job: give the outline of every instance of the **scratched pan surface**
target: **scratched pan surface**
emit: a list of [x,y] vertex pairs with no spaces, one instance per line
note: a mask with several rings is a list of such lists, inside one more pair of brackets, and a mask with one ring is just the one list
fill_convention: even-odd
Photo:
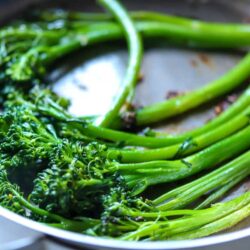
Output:
[[[142,67],[143,80],[137,87],[135,104],[140,107],[164,100],[171,91],[183,92],[195,89],[222,75],[235,65],[243,55],[239,52],[217,51],[209,51],[194,49],[177,48],[164,41],[146,41],[144,61]],[[57,69],[51,72],[49,77],[54,83],[54,90],[60,94],[71,99],[72,103],[69,111],[77,115],[98,115],[103,113],[110,107],[112,100],[120,85],[126,69],[127,57],[126,44],[121,42],[109,42],[84,49],[66,58],[56,65]],[[0,214],[20,224],[69,242],[75,245],[98,249],[192,249],[196,247],[200,249],[231,249],[237,248],[242,249],[249,249],[250,237],[250,220],[246,220],[228,232],[223,232],[222,234],[197,240],[173,242],[133,243],[121,243],[116,241],[94,238],[46,227],[13,214],[0,208]],[[232,22],[247,22],[250,18],[248,12],[250,8],[250,1],[208,1],[158,0],[150,1],[138,0],[136,1],[123,1],[131,9],[144,9],[160,11],[212,21]],[[18,16],[31,3],[33,7],[59,7],[80,10],[94,11],[98,9],[92,0],[86,1],[23,1],[8,1],[0,6],[0,15],[3,20]],[[156,129],[172,133],[177,133],[200,126],[215,116],[214,107],[223,100],[218,100],[209,106],[204,107],[180,118],[169,120],[163,124],[157,124]],[[223,199],[229,199],[249,189],[250,183],[246,180]]]

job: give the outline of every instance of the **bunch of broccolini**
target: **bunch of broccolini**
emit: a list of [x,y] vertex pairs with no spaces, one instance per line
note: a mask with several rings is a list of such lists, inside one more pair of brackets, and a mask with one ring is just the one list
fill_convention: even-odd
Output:
[[[148,125],[182,114],[231,92],[243,83],[250,76],[250,54],[246,54],[236,66],[223,76],[201,88],[159,103],[133,111],[133,124],[126,124],[123,118],[130,112],[124,108],[125,102],[133,96],[140,69],[143,52],[143,39],[159,37],[175,43],[204,48],[244,48],[250,45],[250,30],[248,24],[229,24],[211,23],[151,12],[127,12],[117,0],[97,0],[109,13],[87,13],[50,10],[37,12],[26,20],[3,27],[0,31],[0,98],[2,109],[0,116],[0,205],[18,214],[50,226],[94,236],[111,237],[123,240],[148,240],[189,239],[207,236],[233,226],[250,215],[250,191],[230,201],[214,204],[235,186],[250,175],[250,88],[246,89],[236,101],[224,112],[203,126],[181,134],[171,135],[148,130],[143,133],[124,132],[121,128],[132,126],[142,130],[144,125]],[[46,80],[46,72],[60,58],[88,45],[125,38],[128,44],[129,56],[127,69],[122,86],[110,110],[103,116],[90,118],[72,116],[68,111],[69,101],[55,94]],[[156,184],[175,183],[175,188],[169,188],[153,199],[147,199],[144,192],[152,190]]]

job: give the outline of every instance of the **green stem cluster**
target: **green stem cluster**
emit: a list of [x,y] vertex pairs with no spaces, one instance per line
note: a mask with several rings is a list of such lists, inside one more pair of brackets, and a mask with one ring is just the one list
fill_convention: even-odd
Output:
[[133,169],[133,174],[128,173],[126,178],[129,185],[134,185],[138,182],[138,178],[144,179],[144,184],[147,188],[147,186],[161,183],[173,182],[185,178],[201,171],[215,166],[235,157],[240,154],[249,149],[250,144],[248,139],[250,135],[250,127],[246,127],[246,128],[231,136],[203,150],[197,153],[187,157],[178,160],[170,161],[153,161],[140,163],[120,164],[118,167],[119,171],[126,173],[127,170]]
[[117,157],[119,159],[123,162],[144,162],[149,161],[169,159],[178,158],[195,153],[227,137],[248,126],[249,122],[250,109],[249,107],[240,114],[231,120],[221,125],[214,129],[195,137],[186,138],[184,142],[176,144],[171,146],[154,149],[146,150],[118,150],[114,149],[109,151],[109,157],[113,158]]
[[249,216],[250,212],[250,207],[249,203],[250,199],[250,193],[248,192],[239,197],[232,200],[228,202],[217,204],[212,207],[207,209],[194,211],[191,215],[187,215],[181,218],[164,221],[156,222],[154,221],[142,223],[140,227],[135,231],[127,234],[121,237],[121,239],[126,240],[135,240],[146,239],[153,240],[166,239],[170,240],[177,239],[185,239],[200,238],[230,227],[234,225],[241,220]]

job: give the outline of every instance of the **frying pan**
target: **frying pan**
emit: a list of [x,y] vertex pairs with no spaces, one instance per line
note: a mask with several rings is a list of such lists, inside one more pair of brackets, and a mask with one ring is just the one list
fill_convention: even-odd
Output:
[[[165,41],[147,41],[145,47],[145,56],[142,68],[144,79],[142,83],[137,86],[135,101],[138,106],[144,106],[164,99],[169,91],[187,91],[201,86],[225,73],[238,62],[242,54],[235,51],[207,51],[196,49],[179,48],[169,44]],[[101,114],[108,108],[118,88],[126,68],[127,56],[125,43],[112,42],[94,46],[77,53],[72,61],[70,56],[63,59],[49,75],[50,80],[54,82],[54,90],[60,94],[71,99],[72,103],[70,112],[78,115],[93,114]],[[153,250],[174,249],[249,249],[250,241],[250,220],[246,220],[229,231],[217,235],[195,240],[181,241],[146,242],[122,242],[115,240],[91,237],[61,230],[46,226],[19,216],[0,207],[0,216],[6,220],[11,221],[31,230],[30,238],[39,238],[39,235],[48,235],[57,239],[85,249],[112,249],[141,250],[149,249]],[[187,0],[156,0],[152,1],[136,0],[122,1],[130,9],[137,10],[142,9],[159,11],[211,21],[231,22],[247,22],[250,18],[250,0],[193,1]],[[58,1],[26,0],[10,0],[6,1],[0,0],[0,23],[4,24],[8,20],[19,17],[24,11],[28,12],[36,8],[59,7],[76,10],[92,11],[99,10],[93,0]],[[176,133],[200,126],[215,116],[213,108],[204,106],[203,108],[177,119],[173,119],[166,125],[160,124],[155,128],[167,132]],[[249,189],[249,180],[245,180],[224,199],[229,199]],[[217,100],[213,103],[213,107],[221,101]],[[7,228],[10,234],[12,230]]]

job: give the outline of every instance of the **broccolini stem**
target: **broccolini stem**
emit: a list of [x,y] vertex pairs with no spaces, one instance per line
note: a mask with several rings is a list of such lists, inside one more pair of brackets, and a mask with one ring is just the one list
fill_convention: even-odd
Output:
[[[231,187],[250,174],[250,170],[249,166],[250,160],[250,150],[248,152],[238,157],[237,158],[214,171],[189,183],[182,186],[176,188],[164,194],[157,198],[153,201],[154,205],[160,210],[167,210],[178,209],[182,208],[191,203],[199,198],[204,194],[210,191],[216,190],[212,195],[217,192],[217,189],[221,190],[221,187],[227,186],[226,191]],[[210,204],[215,198],[219,198],[221,196],[217,195],[214,198],[206,202],[206,205]],[[229,183],[231,185],[228,187]]]
[[[197,210],[193,215],[186,216],[182,218],[175,219],[169,220],[165,222],[159,221],[146,222],[139,227],[136,231],[126,234],[120,238],[126,240],[136,240],[143,239],[147,238],[153,240],[162,240],[171,239],[177,236],[185,233],[185,237],[186,237],[195,230],[197,238],[200,229],[204,228],[211,223],[215,223],[216,227],[208,227],[211,229],[206,231],[202,229],[202,236],[208,235],[218,230],[222,230],[229,226],[225,223],[221,223],[227,220],[228,222],[231,217],[233,223],[229,225],[235,224],[242,219],[249,215],[250,197],[250,192],[248,192],[228,202],[222,203],[217,204],[210,208],[201,210]],[[242,215],[237,220],[236,214]],[[241,212],[237,213],[237,210]]]
[[85,126],[81,126],[79,121],[79,124],[78,129],[84,134],[89,136],[89,137],[102,139],[115,142],[120,142],[125,145],[136,146],[140,146],[152,148],[165,146],[175,144],[176,140],[175,138],[167,138],[169,137],[164,138],[164,137],[160,138],[150,137],[124,132],[105,128],[103,128],[89,124]]
[[[193,129],[193,130],[182,133],[183,134],[173,135],[181,141],[185,140],[189,138],[204,134],[205,133],[210,131],[225,123],[234,118],[240,114],[249,106],[250,102],[250,87],[248,87],[232,105],[227,109],[204,125],[200,127]],[[156,136],[160,137],[164,137],[164,133],[157,132]]]
[[60,30],[56,32],[47,30],[35,29],[23,29],[23,25],[22,28],[13,28],[1,29],[0,32],[0,39],[8,41],[9,38],[12,42],[13,38],[19,42],[23,40],[28,40],[40,37],[41,38],[50,40],[56,42],[62,37],[68,33],[64,30]]
[[[249,39],[250,33],[248,24],[234,24],[212,23],[180,17],[157,13],[155,12],[139,11],[137,12],[129,12],[130,16],[135,20],[138,25],[137,28],[143,32],[145,36],[159,35],[160,36],[168,36],[182,38],[190,38],[197,43],[203,43],[209,47],[210,46],[225,48],[249,45]],[[112,21],[113,17],[111,15],[100,13],[90,13],[68,12],[45,12],[47,11],[41,13],[40,18],[45,21],[51,21],[59,19],[65,19],[69,21],[95,21],[97,22]]]
[[105,40],[109,40],[110,37],[115,38],[116,34],[113,35],[112,30],[112,26],[109,31],[112,35],[110,36],[104,28],[107,28],[107,26],[98,25],[98,27],[95,27],[95,25],[91,25],[94,26],[89,29],[85,27],[77,32],[77,33],[68,32],[68,34],[63,37],[62,42],[58,42],[58,44],[53,46],[44,46],[43,45],[44,51],[43,55],[39,58],[42,63],[46,65],[46,64],[50,64],[54,62],[58,59],[82,47],[86,47],[88,45],[96,43],[104,42]]
[[250,137],[250,128],[249,126],[244,129],[233,135],[193,155],[187,157],[180,160],[170,161],[155,161],[142,163],[126,164],[121,164],[117,165],[117,169],[121,171],[126,177],[127,182],[130,186],[134,186],[138,183],[138,178],[142,181],[142,174],[145,181],[145,186],[148,186],[161,183],[171,182],[185,178],[206,169],[215,167],[215,165],[218,165],[238,155],[248,149],[249,149],[250,145],[249,139]]
[[153,218],[155,218],[159,219],[161,218],[165,219],[169,217],[191,215],[196,213],[196,210],[187,210],[189,209],[181,210],[175,210],[163,211],[149,212],[145,212],[134,210],[127,208],[121,208],[123,207],[119,208],[119,214],[124,216],[135,217],[142,217],[146,219]]
[[[141,110],[137,111],[137,125],[144,125],[148,123],[154,122],[171,117],[174,115],[179,114],[191,109],[199,106],[210,100],[229,92],[240,84],[241,84],[243,80],[247,78],[248,74],[248,68],[250,64],[250,55],[247,55],[239,64],[221,78],[213,82],[198,90],[194,91],[189,94],[180,97],[174,98],[170,100],[147,107]],[[79,40],[73,47],[75,49],[79,44]],[[65,53],[56,53],[59,55],[63,55]],[[164,112],[167,110],[169,112]],[[73,50],[69,50],[70,52]],[[96,41],[100,38],[99,37]]]
[[178,135],[169,135],[161,134],[160,137],[148,137],[114,130],[103,128],[97,127],[90,124],[83,126],[78,126],[80,131],[85,134],[93,138],[97,138],[115,142],[121,142],[125,145],[135,146],[139,146],[151,148],[158,148],[173,145],[184,141],[195,136],[199,136],[216,128],[225,123],[234,117],[240,114],[243,110],[247,108],[250,103],[250,90],[249,87],[236,102],[220,115],[201,127],[192,130]]
[[17,198],[20,204],[23,206],[27,209],[38,215],[43,216],[45,216],[49,218],[58,222],[64,221],[64,218],[58,215],[53,214],[45,210],[41,209],[40,208],[33,205],[25,199],[17,192],[14,190],[12,190],[13,193]]
[[112,155],[119,158],[120,161],[125,162],[143,162],[148,161],[169,159],[178,158],[197,152],[235,133],[240,130],[249,125],[250,106],[245,111],[231,120],[221,125],[217,128],[215,128],[205,133],[193,138],[187,138],[184,142],[171,146],[148,150],[137,149],[127,150],[116,150],[118,149],[109,150],[109,157],[113,159]]
[[[57,119],[64,121],[67,125],[69,129],[77,128],[82,134],[96,139],[100,136],[101,138],[108,139],[115,141],[121,141],[125,140],[129,144],[134,141],[138,143],[153,142],[162,142],[169,143],[168,138],[157,138],[141,136],[131,134],[98,127],[92,125],[83,121],[76,119],[66,112],[59,107],[55,110],[50,109],[43,107],[36,107],[30,103],[28,104],[31,109],[37,109],[45,115],[49,115]],[[231,125],[232,124],[236,125],[228,127],[235,129],[235,132],[241,128],[245,123],[245,127],[248,123],[248,108],[243,113],[231,121]],[[230,135],[232,133],[230,129],[227,128],[228,122],[221,126],[223,127],[211,131],[211,135],[217,135],[214,138],[221,138],[226,134]],[[201,143],[202,146],[206,145],[208,138],[211,136],[208,132],[208,135],[200,136],[196,142],[198,142],[198,147]],[[239,105],[238,106],[237,102],[231,107],[232,111],[237,110]],[[247,92],[237,101],[240,102],[247,96]],[[146,153],[148,153],[149,157],[153,157],[150,154],[150,150],[144,152],[145,156],[143,157],[148,157]],[[112,159],[112,151],[108,152],[108,157]],[[157,149],[156,152],[158,151],[161,152],[161,149]],[[165,149],[163,148],[162,155],[164,153]],[[227,112],[232,113],[229,109]],[[20,98],[19,102],[23,102]],[[177,149],[175,153],[176,155]]]
[[[135,21],[135,26],[137,30],[145,39],[155,37],[164,38],[168,39],[168,42],[171,42],[192,47],[205,48],[239,48],[250,45],[249,39],[250,35],[249,28],[246,26],[245,30],[233,33],[226,33],[220,38],[220,30],[216,31],[216,29],[208,33],[200,31],[195,29],[195,27],[191,28],[180,25],[157,21]],[[101,28],[106,29],[106,34],[102,33],[104,35],[109,39],[107,40],[116,39],[122,39],[123,35],[122,28],[117,24],[113,22],[100,22],[96,23],[92,22],[87,23],[77,22],[72,22],[70,23],[72,30],[78,31],[85,27],[87,24],[91,27],[97,27]],[[242,39],[237,42],[236,39]],[[234,39],[230,39],[233,37]]]
[[[123,31],[121,27],[114,23],[110,22],[106,22],[104,23],[96,23],[82,24],[74,30],[61,29],[56,32],[52,30],[31,29],[27,27],[24,29],[14,28],[4,29],[0,31],[0,37],[6,41],[6,39],[19,39],[17,41],[35,39],[45,40],[50,44],[57,44],[62,37],[64,42],[60,51],[61,53],[56,53],[55,59],[49,61],[53,61],[70,52],[88,44],[101,42],[121,38],[123,37]],[[157,22],[147,22],[143,21],[136,24],[139,31],[146,37],[152,37],[159,36],[165,38],[179,40],[186,40],[190,44],[201,46],[203,40],[208,41],[211,36],[207,36],[207,34],[196,30],[191,31],[184,26],[182,27],[172,27],[172,24]],[[236,38],[232,40],[232,33],[230,33],[230,42],[234,41],[238,45],[245,39]],[[241,28],[244,32],[249,33],[246,25],[245,29]],[[52,50],[51,58],[53,58],[55,51]],[[221,33],[215,34],[221,38]],[[247,39],[249,46],[249,36]],[[69,44],[65,44],[65,39]],[[216,39],[216,43],[218,46],[218,42]],[[70,49],[64,50],[67,48],[72,48]],[[58,51],[58,48],[54,50]]]
[[[221,78],[206,86],[187,95],[171,99],[171,100],[153,105],[145,108],[137,112],[137,124],[141,125],[161,120],[186,111],[201,105],[201,104],[230,91],[241,83],[248,75],[249,60],[250,56],[246,56],[235,68]],[[117,32],[121,34],[123,33],[119,30],[119,26],[115,27],[113,23],[107,25],[103,24],[99,24],[99,30],[98,28],[98,24],[92,25],[89,26],[89,30],[85,27],[85,39],[87,44],[98,42],[108,39],[112,38],[116,38],[120,35]],[[46,58],[52,58],[58,59],[59,57],[68,53],[83,45],[81,39],[77,39],[72,42],[69,38],[69,44],[59,45],[60,49],[51,49],[51,56],[43,57],[49,61],[54,61]],[[113,34],[109,34],[109,32],[114,32]],[[113,29],[110,27],[114,26]],[[84,33],[81,34],[84,36]],[[78,37],[80,36],[78,33]],[[180,103],[180,105],[176,104]]]
[[247,169],[244,170],[246,171],[243,171],[235,175],[232,181],[226,184],[210,195],[199,205],[194,209],[201,209],[205,208],[214,203],[214,201],[215,201],[221,198],[232,188],[238,184],[250,174],[249,170]]
[[127,71],[123,81],[121,90],[117,95],[112,106],[111,110],[98,120],[97,121],[98,124],[103,127],[109,127],[112,123],[113,120],[119,113],[129,94],[136,84],[142,58],[142,42],[140,36],[137,31],[132,21],[126,11],[117,1],[113,0],[99,0],[99,3],[109,10],[114,16],[117,21],[121,26],[126,37],[127,42],[129,47],[129,59]]
[[149,106],[137,111],[137,124],[141,126],[151,123],[160,121],[183,113],[199,106],[227,93],[228,93],[241,84],[249,76],[250,62],[250,52],[232,69],[227,73],[223,76],[209,84],[197,90],[185,95],[181,96],[162,102]]
[[188,231],[183,233],[179,233],[168,238],[170,240],[180,240],[185,239],[185,240],[204,237],[218,232],[221,231],[225,230],[234,226],[246,218],[250,215],[250,204],[248,204],[243,207],[231,213],[226,216],[214,221],[199,228],[194,230]]
[[37,215],[46,217],[56,222],[59,222],[62,228],[66,230],[69,230],[78,232],[82,232],[86,229],[98,223],[98,220],[94,220],[89,218],[82,218],[82,221],[78,221],[67,219],[61,216],[52,213],[35,206],[29,202],[16,191],[12,190],[13,196],[14,194],[20,204],[33,213]]
[[[84,135],[97,139],[102,139],[111,141],[116,142],[121,142],[127,145],[131,145],[149,147],[162,147],[165,145],[171,145],[184,139],[188,139],[190,134],[198,134],[199,131],[203,132],[204,131],[203,127],[197,129],[190,132],[185,133],[181,135],[174,136],[156,137],[149,137],[127,133],[99,127],[97,127],[83,121],[74,119],[68,114],[64,112],[60,112],[60,115],[57,110],[57,114],[50,112],[50,115],[58,119],[59,119],[71,122],[66,125],[70,127],[72,126],[76,128]],[[237,101],[227,110],[221,115],[217,117],[212,121],[206,125],[204,125],[204,128],[212,128],[218,126],[220,124],[225,122],[242,109],[248,105],[249,99],[249,90],[247,90],[241,98]],[[241,114],[233,120],[245,120],[245,118],[240,119]],[[40,110],[41,112],[45,112],[44,110]],[[216,131],[219,131],[220,126]],[[205,138],[201,136],[200,138]],[[133,151],[130,153],[133,154]]]

